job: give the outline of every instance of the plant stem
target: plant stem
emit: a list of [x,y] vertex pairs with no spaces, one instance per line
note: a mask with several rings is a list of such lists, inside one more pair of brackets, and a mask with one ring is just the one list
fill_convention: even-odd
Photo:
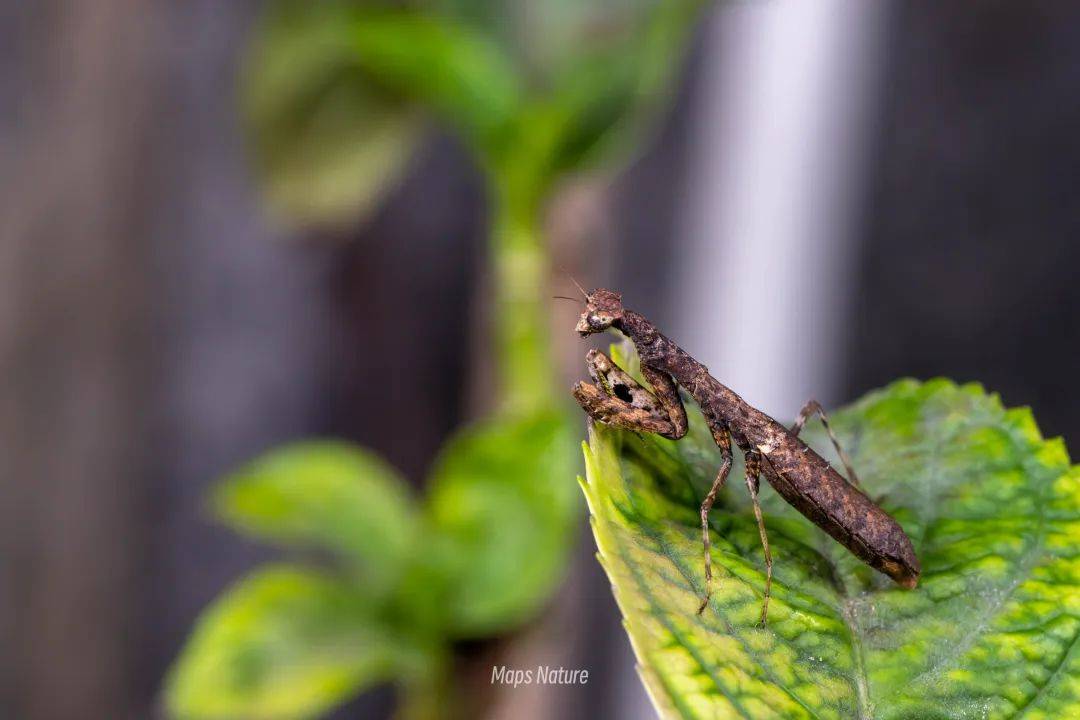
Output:
[[397,720],[452,720],[458,716],[454,695],[451,668],[452,664],[447,653],[441,653],[421,675],[405,680],[401,686],[401,697],[396,715]]
[[548,260],[538,218],[532,203],[513,203],[504,196],[499,198],[491,230],[491,256],[494,278],[495,347],[499,379],[500,410],[515,414],[530,412],[550,404],[554,387],[554,378],[544,297],[548,267]]

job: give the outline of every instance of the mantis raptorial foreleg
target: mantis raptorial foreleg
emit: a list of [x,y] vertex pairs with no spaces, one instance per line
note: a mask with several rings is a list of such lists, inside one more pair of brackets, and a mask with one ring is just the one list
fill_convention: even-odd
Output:
[[672,439],[678,439],[685,435],[687,428],[686,414],[674,383],[669,376],[651,370],[643,375],[653,387],[653,392],[644,387],[619,367],[606,354],[592,349],[586,356],[588,372],[597,385],[578,383],[573,390],[574,397],[590,416],[597,420],[628,429],[653,433]]

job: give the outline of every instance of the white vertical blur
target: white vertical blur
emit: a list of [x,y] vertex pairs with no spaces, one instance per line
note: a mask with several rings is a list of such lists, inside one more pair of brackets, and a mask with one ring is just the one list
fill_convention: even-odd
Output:
[[[836,401],[854,290],[855,229],[864,181],[862,174],[878,90],[887,3],[876,0],[775,0],[721,5],[713,17],[706,37],[708,53],[701,75],[701,98],[688,173],[676,272],[667,314],[675,319],[670,335],[744,398],[783,421],[792,418],[805,400],[813,397],[827,404]],[[654,715],[637,691],[628,690],[618,717],[645,718]]]
[[677,321],[671,332],[723,382],[778,419],[792,418],[805,400],[836,401],[853,291],[854,228],[861,199],[863,161],[877,93],[886,3],[855,0],[776,1],[725,5],[712,20],[702,96],[683,212],[683,253],[676,266],[680,277],[670,301]]

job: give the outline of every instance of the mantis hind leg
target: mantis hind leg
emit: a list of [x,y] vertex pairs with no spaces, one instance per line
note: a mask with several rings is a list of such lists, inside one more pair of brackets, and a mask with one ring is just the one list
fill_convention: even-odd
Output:
[[711,546],[708,517],[714,503],[727,478],[732,465],[732,455],[730,445],[730,436],[727,428],[719,428],[713,431],[714,439],[721,451],[723,457],[721,466],[710,490],[706,496],[700,508],[704,555],[705,581],[705,592],[697,611],[699,615],[705,610],[711,597],[712,587]]
[[811,399],[801,409],[791,430],[794,435],[798,436],[810,415],[817,413],[846,471],[848,481],[859,490],[864,490],[853,468],[850,458],[838,441],[831,427],[824,409],[816,400]]
[[745,480],[752,499],[753,508],[764,552],[766,571],[766,577],[763,601],[759,623],[762,627],[766,625],[769,601],[771,596],[772,571],[773,563],[769,544],[758,496],[761,467],[761,456],[756,452],[748,452],[745,456],[745,465],[746,469]]

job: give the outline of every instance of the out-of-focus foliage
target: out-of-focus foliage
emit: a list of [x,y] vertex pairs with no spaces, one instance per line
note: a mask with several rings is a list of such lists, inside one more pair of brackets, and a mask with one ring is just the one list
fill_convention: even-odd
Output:
[[[755,523],[740,483],[729,484],[712,514],[715,591],[703,616],[693,614],[704,586],[698,507],[720,460],[698,413],[694,413],[695,432],[678,443],[596,427],[585,450],[588,482],[583,483],[603,564],[613,584],[644,679],[659,712],[668,718],[875,718],[881,720],[916,718],[1055,718],[1071,716],[1080,705],[1080,570],[1076,549],[1080,535],[1080,467],[1071,467],[1061,440],[1043,441],[1028,410],[1007,410],[978,386],[904,380],[877,391],[832,416],[837,435],[850,451],[864,486],[908,531],[924,570],[918,588],[905,592],[864,565],[763,485],[762,497],[775,565],[768,628],[757,627],[764,577],[763,557]],[[829,443],[812,432],[809,442],[826,457],[832,457]]]
[[624,159],[640,144],[641,132],[665,97],[698,7],[699,0],[551,3],[449,1],[411,4],[403,8],[339,0],[317,3],[291,0],[272,4],[256,33],[245,75],[243,103],[257,164],[270,202],[285,218],[302,223],[334,223],[365,215],[398,177],[419,137],[417,120],[423,113],[457,132],[489,175],[503,200],[534,208],[558,174]]
[[362,589],[338,577],[297,567],[277,566],[257,570],[226,593],[199,620],[185,652],[168,679],[169,711],[177,718],[300,718],[319,714],[373,684],[404,675],[422,673],[429,658],[404,632],[388,623],[370,603]]
[[432,525],[449,538],[448,549],[453,565],[449,623],[453,635],[460,637],[486,636],[509,628],[534,615],[561,577],[563,560],[574,538],[573,528],[578,500],[576,487],[557,480],[561,473],[574,472],[576,441],[572,423],[558,410],[516,420],[495,420],[467,430],[446,445],[432,475],[429,503]]
[[274,4],[256,30],[243,77],[242,102],[255,167],[270,207],[287,220],[301,224],[338,224],[372,211],[385,191],[402,172],[422,131],[419,112],[391,90],[371,83],[353,57],[347,38],[339,24],[343,9],[334,3],[313,3],[292,7]]
[[395,680],[404,690],[403,714],[413,718],[453,717],[456,711],[447,677],[453,641],[510,632],[541,609],[562,576],[579,511],[572,477],[580,416],[566,414],[566,396],[557,390],[545,323],[547,251],[539,231],[541,205],[559,175],[627,157],[652,109],[660,106],[698,1],[499,3],[452,0],[398,4],[289,1],[272,3],[256,29],[244,76],[242,102],[256,166],[271,204],[287,219],[302,224],[342,223],[364,217],[405,168],[426,116],[456,133],[487,177],[490,191],[498,411],[446,444],[433,468],[427,497],[413,500],[394,471],[362,449],[344,443],[312,442],[275,450],[226,479],[214,494],[213,506],[223,520],[245,533],[291,548],[320,551],[332,562],[321,570],[259,570],[208,608],[168,679],[165,703],[176,718],[302,718],[316,715],[376,682]]
[[525,417],[495,421],[464,430],[446,446],[432,473],[430,496],[419,502],[410,497],[403,481],[376,456],[343,442],[306,442],[273,450],[226,479],[213,494],[213,506],[222,519],[239,531],[289,547],[328,550],[332,563],[321,571],[279,567],[257,570],[206,610],[169,678],[166,695],[170,711],[176,718],[308,718],[378,682],[396,679],[409,688],[439,687],[439,678],[427,674],[443,672],[447,641],[487,636],[513,628],[536,612],[560,579],[576,513],[576,489],[564,479],[573,472],[575,442],[561,409]]
[[217,514],[235,529],[263,540],[330,550],[363,581],[367,593],[380,595],[396,582],[419,531],[418,514],[400,476],[378,456],[343,442],[306,442],[274,450],[235,473],[214,490],[213,501]]

